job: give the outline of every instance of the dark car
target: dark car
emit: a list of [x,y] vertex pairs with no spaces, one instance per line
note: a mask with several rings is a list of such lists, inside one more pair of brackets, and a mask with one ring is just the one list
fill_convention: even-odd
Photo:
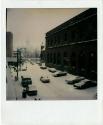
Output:
[[26,95],[31,96],[36,96],[37,94],[37,89],[32,86],[28,86],[30,87],[26,87],[26,89],[23,89],[22,96],[24,98],[26,98],[28,96]]
[[23,90],[22,93],[22,98],[26,98],[27,97],[26,90]]
[[33,90],[31,91],[27,91],[27,95],[30,96],[36,96],[37,94],[37,90]]
[[86,79],[79,82],[80,83],[75,83],[74,86],[75,88],[80,89],[85,89],[91,87],[97,86],[97,83],[95,81],[91,81],[91,80]]
[[28,87],[27,86],[32,84],[32,82],[31,78],[26,78],[22,77],[21,85],[24,87]]
[[37,89],[33,86],[29,86],[29,88],[27,92],[26,92],[28,96],[36,96],[37,94]]

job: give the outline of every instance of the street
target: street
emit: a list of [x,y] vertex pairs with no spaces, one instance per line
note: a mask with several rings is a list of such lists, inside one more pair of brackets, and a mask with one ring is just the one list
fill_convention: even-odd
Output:
[[[68,73],[67,76],[57,77],[53,77],[52,73],[47,70],[49,69],[40,69],[40,66],[37,64],[35,63],[33,66],[30,62],[26,62],[28,63],[25,63],[23,67],[26,67],[27,65],[27,70],[25,71],[19,71],[19,84],[18,81],[15,85],[15,89],[16,93],[15,96],[16,94],[18,101],[20,98],[20,100],[24,99],[22,100],[33,100],[34,98],[35,97],[28,97],[25,99],[22,98],[22,91],[23,89],[20,83],[21,83],[21,76],[27,77],[31,77],[32,79],[32,87],[37,89],[38,93],[37,97],[36,98],[42,100],[91,100],[96,99],[95,96],[97,87],[92,87],[87,89],[79,90],[74,88],[73,85],[66,84],[65,80],[68,79],[73,79],[77,76],[72,75]],[[40,81],[40,77],[45,75],[49,77],[50,79],[50,83],[43,83]],[[13,80],[16,74],[13,70],[12,72],[13,78]]]

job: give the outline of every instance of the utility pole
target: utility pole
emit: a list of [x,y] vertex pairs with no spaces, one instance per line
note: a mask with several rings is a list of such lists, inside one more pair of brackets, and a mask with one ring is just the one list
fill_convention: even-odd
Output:
[[16,70],[17,74],[17,81],[18,79],[18,58],[19,54],[17,49],[17,72]]

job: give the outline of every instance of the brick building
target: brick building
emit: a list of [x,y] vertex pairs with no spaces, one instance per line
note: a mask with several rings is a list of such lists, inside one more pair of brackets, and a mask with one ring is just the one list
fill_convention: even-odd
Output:
[[45,51],[46,55],[46,59],[45,61],[47,66],[52,67],[54,67],[58,69],[65,70],[73,74],[75,74],[88,77],[92,79],[97,79],[97,9],[95,8],[90,8],[76,16],[64,23],[58,26],[50,31],[46,33],[46,47]]

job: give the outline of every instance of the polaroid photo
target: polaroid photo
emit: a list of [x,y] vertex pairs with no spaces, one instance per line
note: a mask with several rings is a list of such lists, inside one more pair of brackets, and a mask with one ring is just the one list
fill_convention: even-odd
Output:
[[55,8],[6,8],[6,19],[7,23],[6,28],[7,28],[6,37],[6,99],[9,100],[92,100],[97,99],[97,8]]
[[1,80],[1,106],[2,118],[3,124],[12,125],[22,125],[27,124],[39,125],[43,124],[48,125],[66,125],[70,124],[75,125],[99,125],[103,124],[102,117],[103,110],[101,106],[103,104],[102,99],[102,74],[101,70],[102,64],[102,45],[103,47],[102,38],[102,21],[101,21],[103,12],[102,9],[102,2],[94,0],[84,2],[80,0],[78,2],[73,0],[70,4],[70,0],[66,1],[55,1],[49,2],[45,1],[40,3],[40,1],[36,3],[35,1],[14,1],[12,4],[12,0],[8,1],[5,0],[2,4],[1,13],[2,20],[1,23]]

